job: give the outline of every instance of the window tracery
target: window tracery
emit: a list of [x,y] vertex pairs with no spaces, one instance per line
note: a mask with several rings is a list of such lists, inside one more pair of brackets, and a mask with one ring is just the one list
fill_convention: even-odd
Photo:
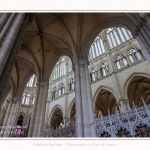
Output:
[[105,76],[109,74],[108,62],[107,64],[107,62],[103,62],[101,66],[101,72],[102,76]]
[[110,46],[110,49],[112,49],[118,46],[132,38],[132,36],[130,32],[131,31],[126,30],[128,29],[117,27],[119,28],[108,28],[106,34],[106,36]]
[[53,80],[55,80],[65,75],[66,71],[66,64],[65,66],[66,61],[64,57],[62,57],[56,64],[53,70]]
[[115,64],[116,63],[118,69],[121,69],[128,65],[126,58],[121,54],[118,54],[116,58]]
[[25,105],[33,105],[34,104],[35,96],[36,85],[37,79],[36,75],[34,74],[30,79],[26,85],[24,92],[22,96],[22,104]]
[[135,137],[150,137],[150,127],[149,127],[145,124],[140,123],[136,128],[135,131],[136,135],[135,133]]
[[69,87],[70,92],[71,91],[75,89],[74,86],[74,78],[71,78],[70,80]]
[[119,130],[117,130],[116,136],[119,137],[131,137],[130,132],[126,130],[126,129],[121,127]]
[[142,57],[140,53],[137,48],[134,48],[134,47],[130,49],[129,53],[129,57],[131,62],[134,63],[142,59]]
[[98,69],[95,67],[93,67],[90,74],[91,80],[91,82],[96,81],[98,78]]
[[60,96],[65,94],[65,87],[63,83],[62,84],[61,82],[60,87],[58,91],[59,95]]
[[104,131],[100,136],[101,137],[111,137],[111,136],[108,132]]
[[89,61],[90,61],[99,56],[105,53],[105,49],[102,39],[101,40],[100,36],[97,36],[93,43],[92,44],[89,51]]
[[56,85],[53,89],[52,94],[52,99],[54,99],[58,97],[58,91]]

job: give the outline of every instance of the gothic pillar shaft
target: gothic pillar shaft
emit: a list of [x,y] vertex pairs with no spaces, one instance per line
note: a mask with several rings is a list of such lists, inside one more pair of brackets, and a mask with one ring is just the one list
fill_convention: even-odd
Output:
[[[7,82],[9,77],[10,77],[11,70],[16,60],[16,55],[17,57],[18,50],[21,45],[23,38],[25,34],[26,28],[29,23],[31,15],[25,14],[15,14],[14,22],[11,25],[10,30],[8,30],[7,35],[0,46],[1,51],[0,54],[0,65],[1,63],[0,70],[0,100],[2,96],[4,91],[4,88]],[[16,33],[16,34],[14,33],[15,31]],[[15,36],[12,36],[13,35]]]
[[51,85],[49,85],[48,94],[47,102],[46,107],[45,121],[46,124],[49,124],[48,120],[49,122],[49,114],[50,102],[52,98],[52,92],[51,94],[52,89]]
[[141,34],[140,34],[136,36],[136,40],[137,40],[142,50],[142,51],[147,59],[150,64],[150,53],[148,47],[146,45],[145,40],[142,36]]
[[48,95],[48,89],[49,87],[47,82],[44,89],[44,93],[42,102],[42,106],[40,119],[39,130],[38,129],[39,133],[38,131],[38,137],[40,137],[41,131],[42,131],[45,120],[46,106]]
[[37,107],[37,105],[39,94],[39,86],[38,84],[35,96],[35,100],[33,105],[33,109],[31,117],[31,120],[28,133],[28,137],[32,137],[32,135],[34,124]]
[[112,72],[113,72],[114,66],[113,62],[112,64],[113,60],[112,62],[112,57],[110,53],[110,49],[109,44],[105,36],[104,42],[104,46],[106,51],[108,63],[109,65],[109,71]]
[[[76,113],[76,126],[77,128],[76,135],[77,133],[76,137],[95,137],[94,122],[94,113],[92,101],[92,97],[90,81],[88,67],[87,61],[83,60],[79,60],[79,63],[76,63],[75,66],[75,95]],[[82,135],[80,131],[80,136],[78,136],[79,134],[79,129],[78,131],[79,126],[82,133]]]
[[144,23],[143,26],[144,29],[145,27],[145,29],[150,36],[150,14],[145,13],[142,17],[141,21],[145,22]]
[[[46,111],[45,118],[45,122],[48,126],[49,122],[49,114],[50,102],[49,98],[48,98],[46,106]],[[48,94],[51,92],[48,90],[49,91]]]
[[75,63],[74,66],[75,72],[74,70],[75,82],[75,106],[76,110],[75,108],[76,112],[76,137],[83,137],[83,125],[82,110],[81,96],[80,85],[80,78],[79,71],[79,67],[78,63]]
[[25,13],[21,13],[17,15],[16,19],[15,19],[11,29],[10,28],[10,32],[8,34],[5,42],[3,42],[2,49],[0,55],[0,65],[1,67],[0,69],[2,72],[3,68],[2,68],[7,60],[9,54],[15,41],[19,31],[20,31],[21,26],[25,16]]
[[1,131],[0,137],[2,137],[5,130],[6,125],[7,125],[8,118],[10,114],[10,111],[12,106],[12,102],[9,102],[6,114],[4,120],[3,127]]
[[7,34],[10,29],[12,24],[13,24],[14,18],[16,15],[15,13],[12,13],[8,19],[8,20],[3,29],[1,32],[0,37],[0,45],[1,45],[3,40],[5,39],[6,34],[6,32]]
[[95,130],[94,125],[95,121],[94,117],[95,119],[94,114],[93,105],[92,101],[93,103],[92,98],[91,87],[89,75],[88,65],[86,63],[85,68],[85,75],[86,79],[87,93],[88,100],[89,112],[90,121],[91,131],[92,132],[91,136],[93,137],[97,136],[95,134]]
[[135,30],[135,32],[133,32],[133,35],[136,39],[140,45],[140,48],[141,46],[143,52],[145,56],[149,62],[150,64],[150,41],[149,43],[150,39],[150,21],[149,16],[148,18],[144,19],[146,18],[140,20],[139,23],[139,24]]
[[[68,58],[66,58],[66,65],[65,63],[66,70],[65,75],[66,73],[65,78],[65,108],[64,117],[68,117],[68,98],[69,86],[68,77],[69,67],[68,62]],[[64,119],[64,125],[66,125],[66,119]]]
[[11,14],[12,13],[5,13],[1,19],[0,22],[0,34],[5,25]]
[[80,86],[81,90],[81,95],[82,107],[83,123],[84,129],[83,127],[84,131],[84,137],[89,137],[90,132],[89,130],[90,126],[89,128],[90,124],[88,123],[89,121],[89,111],[88,104],[89,106],[88,102],[87,91],[86,86],[85,71],[85,65],[82,65],[81,63],[80,70],[80,81],[81,85],[80,83],[81,88]]
[[13,132],[14,130],[14,126],[16,126],[15,123],[17,115],[17,114],[19,107],[19,102],[17,101],[13,102],[12,103],[12,104],[9,116],[7,122],[4,135],[3,137],[9,137],[10,134],[12,129]]
[[[123,96],[122,93],[121,87],[118,79],[117,74],[115,70],[115,66],[113,62],[112,54],[110,53],[110,49],[109,44],[106,37],[105,36],[104,45],[106,50],[108,63],[109,64],[109,68],[110,72],[114,73],[112,75],[116,84],[117,90],[118,88],[118,93],[119,97],[122,97]],[[123,111],[122,107],[123,107],[122,103],[120,106],[119,104],[120,111]],[[116,102],[120,101],[116,99]]]
[[46,89],[48,92],[47,84],[45,87],[45,81],[44,83],[40,83],[39,95],[38,100],[36,106],[37,106],[36,111],[37,109],[35,116],[33,131],[32,137],[38,137],[40,136],[42,124],[44,123],[45,113],[46,108],[47,94]]

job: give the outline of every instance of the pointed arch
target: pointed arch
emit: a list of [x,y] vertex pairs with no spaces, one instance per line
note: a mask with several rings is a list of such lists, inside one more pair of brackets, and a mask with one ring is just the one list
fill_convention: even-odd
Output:
[[99,118],[101,114],[104,115],[108,115],[109,113],[111,114],[115,113],[116,109],[119,110],[119,107],[117,103],[118,102],[117,97],[114,91],[111,89],[107,87],[103,86],[101,86],[97,91],[93,100],[94,100],[93,102],[95,113],[95,117],[98,118]]
[[[64,113],[63,109],[60,105],[56,104],[53,108],[51,112],[50,111],[49,120],[49,124],[52,125],[52,128],[57,128],[61,122],[62,121],[64,121]],[[62,113],[62,117],[61,115]]]
[[[75,97],[70,104],[69,106],[68,115],[70,119],[70,120],[72,124],[72,120],[76,118],[72,118],[76,116],[72,114],[75,114]],[[72,111],[73,111],[73,112],[72,113]]]
[[145,77],[149,79],[150,79],[150,74],[141,72],[135,72],[133,73],[129,76],[125,82],[123,90],[124,92],[125,99],[129,98],[128,97],[128,88],[130,83],[134,77],[138,76]]
[[136,27],[135,22],[133,22],[133,20],[128,16],[123,16],[125,17],[121,16],[123,17],[116,17],[109,19],[106,20],[102,22],[93,28],[88,34],[84,40],[84,41],[81,48],[81,52],[82,52],[80,56],[81,58],[88,59],[88,57],[90,46],[94,40],[95,38],[103,29],[113,27],[121,27],[125,28],[133,33],[135,31]]

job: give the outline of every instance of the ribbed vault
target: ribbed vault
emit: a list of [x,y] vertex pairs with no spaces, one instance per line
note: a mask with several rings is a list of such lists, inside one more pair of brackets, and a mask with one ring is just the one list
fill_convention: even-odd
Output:
[[127,28],[134,29],[139,16],[135,14],[131,15],[124,13],[35,13],[32,21],[28,27],[27,27],[25,35],[20,49],[18,55],[16,62],[12,70],[11,78],[12,78],[16,88],[16,91],[20,87],[23,81],[25,76],[31,72],[35,72],[39,81],[48,81],[51,75],[51,73],[56,63],[61,56],[65,55],[70,56],[71,60],[76,59],[88,59],[88,53],[90,45],[102,29],[104,29],[111,25],[125,26]]

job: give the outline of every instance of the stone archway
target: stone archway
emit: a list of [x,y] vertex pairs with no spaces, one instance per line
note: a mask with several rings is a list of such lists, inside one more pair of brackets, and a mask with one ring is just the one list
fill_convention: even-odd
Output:
[[75,102],[74,102],[71,109],[70,114],[70,122],[71,126],[73,123],[74,125],[76,120],[75,107]]
[[128,96],[129,101],[131,108],[133,105],[133,101],[134,103],[137,107],[139,107],[143,106],[142,98],[144,100],[146,104],[150,104],[150,79],[146,77],[142,76],[134,76],[130,82],[128,86],[127,94]]
[[57,107],[57,109],[56,107],[52,115],[50,124],[53,129],[59,128],[60,123],[63,122],[63,114],[60,108]]
[[99,93],[96,99],[95,109],[96,113],[95,111],[95,117],[98,118],[101,116],[99,115],[107,116],[110,111],[110,114],[114,114],[116,110],[119,110],[119,107],[117,105],[116,100],[113,94],[109,91],[105,89],[102,89]]

